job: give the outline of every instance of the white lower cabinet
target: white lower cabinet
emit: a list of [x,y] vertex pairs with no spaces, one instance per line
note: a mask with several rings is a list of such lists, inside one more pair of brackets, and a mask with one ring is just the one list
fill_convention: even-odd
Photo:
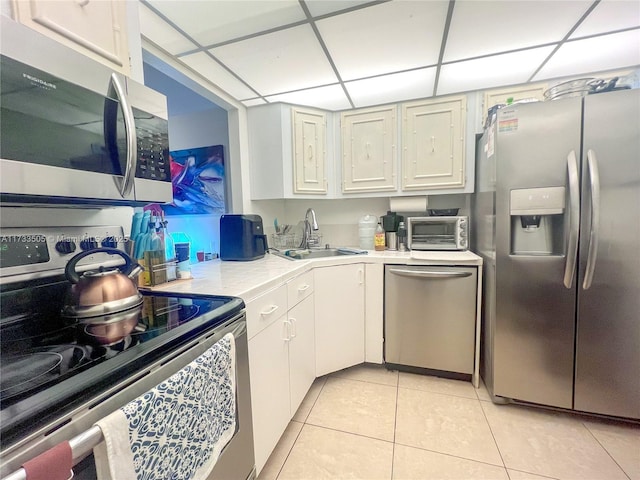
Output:
[[365,268],[364,263],[317,268],[314,269],[315,309],[315,316],[316,376],[320,376],[365,362]]
[[384,360],[383,353],[384,291],[384,264],[365,264],[365,361],[369,363],[382,364]]
[[[257,473],[259,474],[288,424],[308,391],[315,378],[314,302],[312,274],[308,272],[273,290],[247,303],[247,321],[250,334],[248,340],[255,456]],[[276,311],[283,312],[275,318],[270,318]],[[285,310],[288,303],[289,311]]]
[[289,422],[291,417],[290,410],[289,349],[288,341],[285,341],[287,328],[286,315],[282,315],[277,320],[248,341],[252,406],[254,445],[257,472],[259,473]]
[[289,362],[290,396],[290,418],[293,417],[316,377],[315,372],[314,296],[312,294],[289,311],[288,319],[290,323]]

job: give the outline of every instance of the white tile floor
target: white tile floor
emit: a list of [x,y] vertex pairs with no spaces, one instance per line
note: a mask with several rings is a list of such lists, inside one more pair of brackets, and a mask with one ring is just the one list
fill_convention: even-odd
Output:
[[386,370],[382,366],[362,365],[317,379],[257,480],[296,480],[329,479],[395,480],[442,479],[470,480],[483,479],[517,480],[564,479],[589,480],[640,480],[640,426],[515,405],[493,405],[484,387],[476,391],[470,383]]

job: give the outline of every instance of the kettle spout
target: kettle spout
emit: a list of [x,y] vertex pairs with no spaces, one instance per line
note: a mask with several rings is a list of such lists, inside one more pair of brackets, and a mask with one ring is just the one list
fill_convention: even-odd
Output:
[[134,279],[144,271],[144,267],[137,263],[136,263],[131,270],[127,275],[130,279]]

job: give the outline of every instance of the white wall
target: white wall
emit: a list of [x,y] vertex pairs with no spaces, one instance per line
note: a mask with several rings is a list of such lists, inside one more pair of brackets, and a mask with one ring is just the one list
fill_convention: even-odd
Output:
[[[224,145],[225,177],[229,169],[228,160],[229,147],[227,113],[223,110],[217,108],[175,116],[169,116],[169,140],[170,150],[178,150],[216,145]],[[219,214],[201,214],[199,215],[189,215],[167,216],[169,233],[184,232],[191,238],[192,242],[191,258],[192,262],[196,262],[196,251],[219,253]],[[228,188],[225,196],[228,200]]]

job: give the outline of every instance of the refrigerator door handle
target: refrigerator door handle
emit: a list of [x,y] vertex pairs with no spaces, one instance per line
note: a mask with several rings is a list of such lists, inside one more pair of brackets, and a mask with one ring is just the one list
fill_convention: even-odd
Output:
[[567,289],[571,289],[575,275],[578,247],[579,220],[580,206],[579,180],[577,158],[573,149],[567,157],[567,164],[569,187],[569,235],[567,249],[564,277],[564,284]]
[[595,152],[592,150],[588,150],[587,155],[587,159],[591,199],[591,225],[589,239],[588,253],[587,262],[583,284],[583,289],[586,290],[590,288],[594,275],[597,256],[599,230],[600,204],[600,184],[598,164]]

